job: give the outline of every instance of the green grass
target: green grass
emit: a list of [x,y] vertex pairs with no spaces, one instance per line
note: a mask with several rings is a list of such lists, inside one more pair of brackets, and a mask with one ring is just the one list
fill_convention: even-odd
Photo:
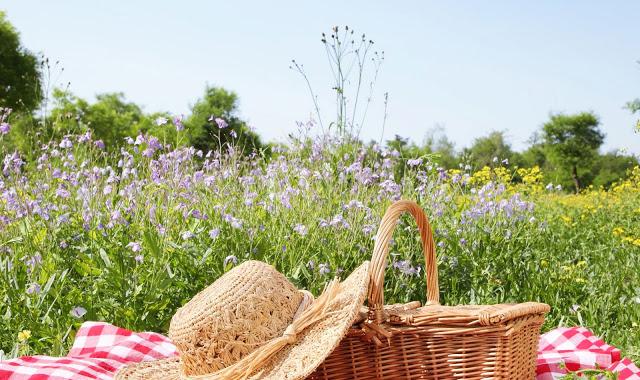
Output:
[[[110,155],[73,137],[71,148],[50,144],[38,162],[22,163],[7,155],[1,182],[0,219],[0,348],[8,354],[65,354],[81,321],[102,320],[130,329],[166,332],[171,316],[179,306],[238,262],[253,258],[273,264],[299,286],[318,293],[328,280],[370,258],[377,226],[386,207],[397,198],[415,199],[428,212],[436,233],[441,299],[444,304],[540,301],[553,306],[544,327],[584,325],[637,361],[640,356],[640,280],[638,275],[640,252],[640,175],[639,171],[611,191],[589,190],[577,196],[545,189],[538,171],[499,167],[471,173],[463,171],[442,172],[426,157],[419,164],[380,149],[326,141],[293,141],[285,150],[267,158],[260,156],[244,158],[234,152],[205,157],[192,149],[157,149],[150,158],[142,155],[148,143],[130,147],[122,154]],[[425,299],[423,260],[415,224],[406,217],[396,231],[386,278],[386,299],[388,303]],[[87,310],[83,316],[71,313],[76,306]],[[18,333],[28,329],[30,337]]]

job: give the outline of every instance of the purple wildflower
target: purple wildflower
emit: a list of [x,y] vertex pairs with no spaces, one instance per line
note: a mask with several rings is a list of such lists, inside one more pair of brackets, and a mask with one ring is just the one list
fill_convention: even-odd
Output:
[[300,235],[303,236],[307,235],[308,231],[307,227],[305,225],[301,224],[298,224],[292,229]]
[[85,143],[91,140],[91,131],[87,131],[87,132],[83,134],[78,137],[78,142],[81,143]]
[[215,118],[214,120],[217,125],[219,129],[223,129],[227,127],[228,127],[228,123],[223,119],[218,117],[219,118]]
[[41,291],[41,286],[37,283],[32,283],[27,287],[26,292],[28,294],[39,294]]
[[231,224],[232,227],[238,229],[242,228],[242,220],[236,218],[231,215],[227,214],[225,215],[224,216],[224,220]]
[[70,192],[61,186],[60,185],[56,191],[56,196],[62,198],[67,198],[70,196]]
[[288,192],[283,192],[280,197],[280,201],[285,208],[291,209],[292,207],[292,206],[290,202],[290,196]]
[[66,137],[60,142],[59,147],[65,149],[71,148],[73,147],[73,143]]
[[101,140],[97,140],[95,141],[94,142],[94,146],[98,148],[99,149],[105,149],[105,145],[103,141]]
[[42,257],[40,253],[35,253],[34,255],[29,257],[25,262],[25,263],[28,267],[28,272],[32,271],[34,269],[40,264],[42,263]]
[[420,267],[419,266],[413,267],[409,261],[407,260],[401,260],[393,263],[393,268],[398,270],[403,274],[408,276],[415,275],[419,275],[420,271]]
[[88,311],[84,308],[80,306],[75,306],[77,307],[72,308],[70,312],[70,315],[73,317],[78,319],[83,317],[87,312]]
[[139,134],[136,138],[134,142],[134,145],[140,145],[146,142],[145,137],[141,134]]
[[234,255],[229,255],[224,259],[223,264],[226,268],[228,264],[237,265],[238,261],[238,258]]
[[328,263],[322,263],[318,265],[318,271],[320,275],[325,275],[330,273],[331,271]]
[[189,231],[186,231],[181,234],[181,237],[183,240],[187,240],[193,238],[195,236],[193,232]]
[[183,115],[178,116],[174,117],[173,122],[175,126],[177,131],[181,131],[184,130],[184,126],[182,122],[183,118]]
[[411,167],[415,167],[421,165],[423,161],[421,158],[416,158],[418,159],[411,159],[407,160],[407,165]]
[[211,239],[214,240],[218,237],[220,233],[220,229],[218,228],[213,228],[215,229],[211,229],[208,234]]
[[143,255],[139,254],[134,257],[134,260],[139,264],[143,263],[144,257]]
[[8,134],[11,128],[10,124],[3,122],[4,123],[0,123],[0,134],[6,135],[7,134]]
[[142,249],[142,247],[140,243],[138,242],[129,242],[126,247],[129,248],[134,252],[140,252]]
[[142,153],[143,156],[149,158],[153,157],[153,156],[155,152],[151,147],[147,147]]

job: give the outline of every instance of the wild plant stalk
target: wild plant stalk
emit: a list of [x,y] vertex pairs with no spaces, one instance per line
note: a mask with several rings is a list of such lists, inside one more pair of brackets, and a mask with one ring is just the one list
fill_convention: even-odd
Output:
[[[335,119],[330,123],[326,132],[330,133],[333,128],[338,136],[352,138],[358,137],[366,120],[367,112],[372,99],[375,86],[380,68],[384,60],[384,54],[372,50],[374,42],[366,38],[363,33],[356,43],[355,32],[347,26],[342,29],[336,26],[328,36],[323,32],[321,40],[324,46],[325,53],[333,81],[332,89],[335,93]],[[291,68],[296,70],[304,79],[312,99],[317,117],[324,134],[325,132],[319,105],[318,97],[302,65],[293,60]],[[364,108],[361,112],[359,106],[362,88],[367,79],[370,69],[372,65],[373,73],[372,78],[369,84],[369,91]]]
[[384,92],[384,112],[381,129],[381,133],[379,142],[382,146],[386,124],[388,113],[388,92]]

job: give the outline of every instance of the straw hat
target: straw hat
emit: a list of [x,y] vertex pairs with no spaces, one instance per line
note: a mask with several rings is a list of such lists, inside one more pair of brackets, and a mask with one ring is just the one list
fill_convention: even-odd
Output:
[[311,374],[337,346],[355,319],[364,300],[369,279],[367,262],[361,265],[342,283],[335,280],[329,283],[323,294],[316,299],[308,292],[299,290],[272,266],[258,261],[247,261],[231,270],[198,294],[176,312],[171,321],[169,335],[179,353],[178,357],[129,365],[119,370],[114,379],[201,380],[226,379],[302,379]]

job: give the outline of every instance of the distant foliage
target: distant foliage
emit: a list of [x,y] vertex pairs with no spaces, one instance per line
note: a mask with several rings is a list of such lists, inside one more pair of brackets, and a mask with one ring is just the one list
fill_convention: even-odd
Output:
[[134,103],[126,101],[123,93],[110,93],[97,95],[94,104],[75,96],[68,91],[56,90],[53,95],[54,99],[54,106],[48,119],[47,130],[50,138],[59,138],[70,133],[82,133],[90,130],[96,140],[101,140],[109,150],[118,150],[125,142],[125,137],[134,136],[141,126],[147,124],[147,117],[139,106]]
[[192,145],[198,149],[205,151],[214,150],[219,150],[228,144],[242,148],[245,154],[260,150],[262,146],[259,136],[242,120],[238,116],[238,98],[236,94],[221,88],[207,87],[203,97],[192,106],[191,114],[184,122]]
[[586,112],[574,115],[556,114],[551,116],[550,121],[544,124],[543,129],[544,139],[549,158],[553,164],[570,172],[576,191],[580,191],[582,184],[579,169],[588,168],[598,156],[598,150],[604,141],[604,135],[599,128],[599,119],[593,113]]
[[18,33],[8,21],[4,12],[0,11],[0,107],[11,108],[16,112],[27,111],[31,111],[37,108],[42,96],[40,65],[37,57],[32,53],[21,46]]
[[505,138],[505,132],[499,131],[495,131],[486,136],[476,138],[470,148],[466,149],[463,154],[472,162],[474,168],[479,169],[485,166],[490,166],[495,164],[497,157],[500,161],[504,161],[508,162],[513,160],[514,153]]
[[118,151],[129,143],[130,139],[143,139],[153,137],[162,143],[174,146],[193,146],[206,152],[223,149],[226,145],[241,149],[244,154],[266,150],[258,136],[238,115],[238,99],[236,94],[221,88],[207,87],[204,97],[194,104],[191,115],[172,115],[166,112],[146,113],[141,106],[126,100],[124,93],[112,93],[98,94],[94,102],[78,97],[67,90],[53,89],[50,107],[42,116],[36,116],[26,113],[8,113],[5,118],[15,133],[9,134],[0,141],[0,146],[9,151],[16,149],[27,153],[25,159],[35,159],[32,154],[38,151],[40,144],[60,139],[69,134],[90,134],[95,141],[99,141],[99,145],[109,151]]

